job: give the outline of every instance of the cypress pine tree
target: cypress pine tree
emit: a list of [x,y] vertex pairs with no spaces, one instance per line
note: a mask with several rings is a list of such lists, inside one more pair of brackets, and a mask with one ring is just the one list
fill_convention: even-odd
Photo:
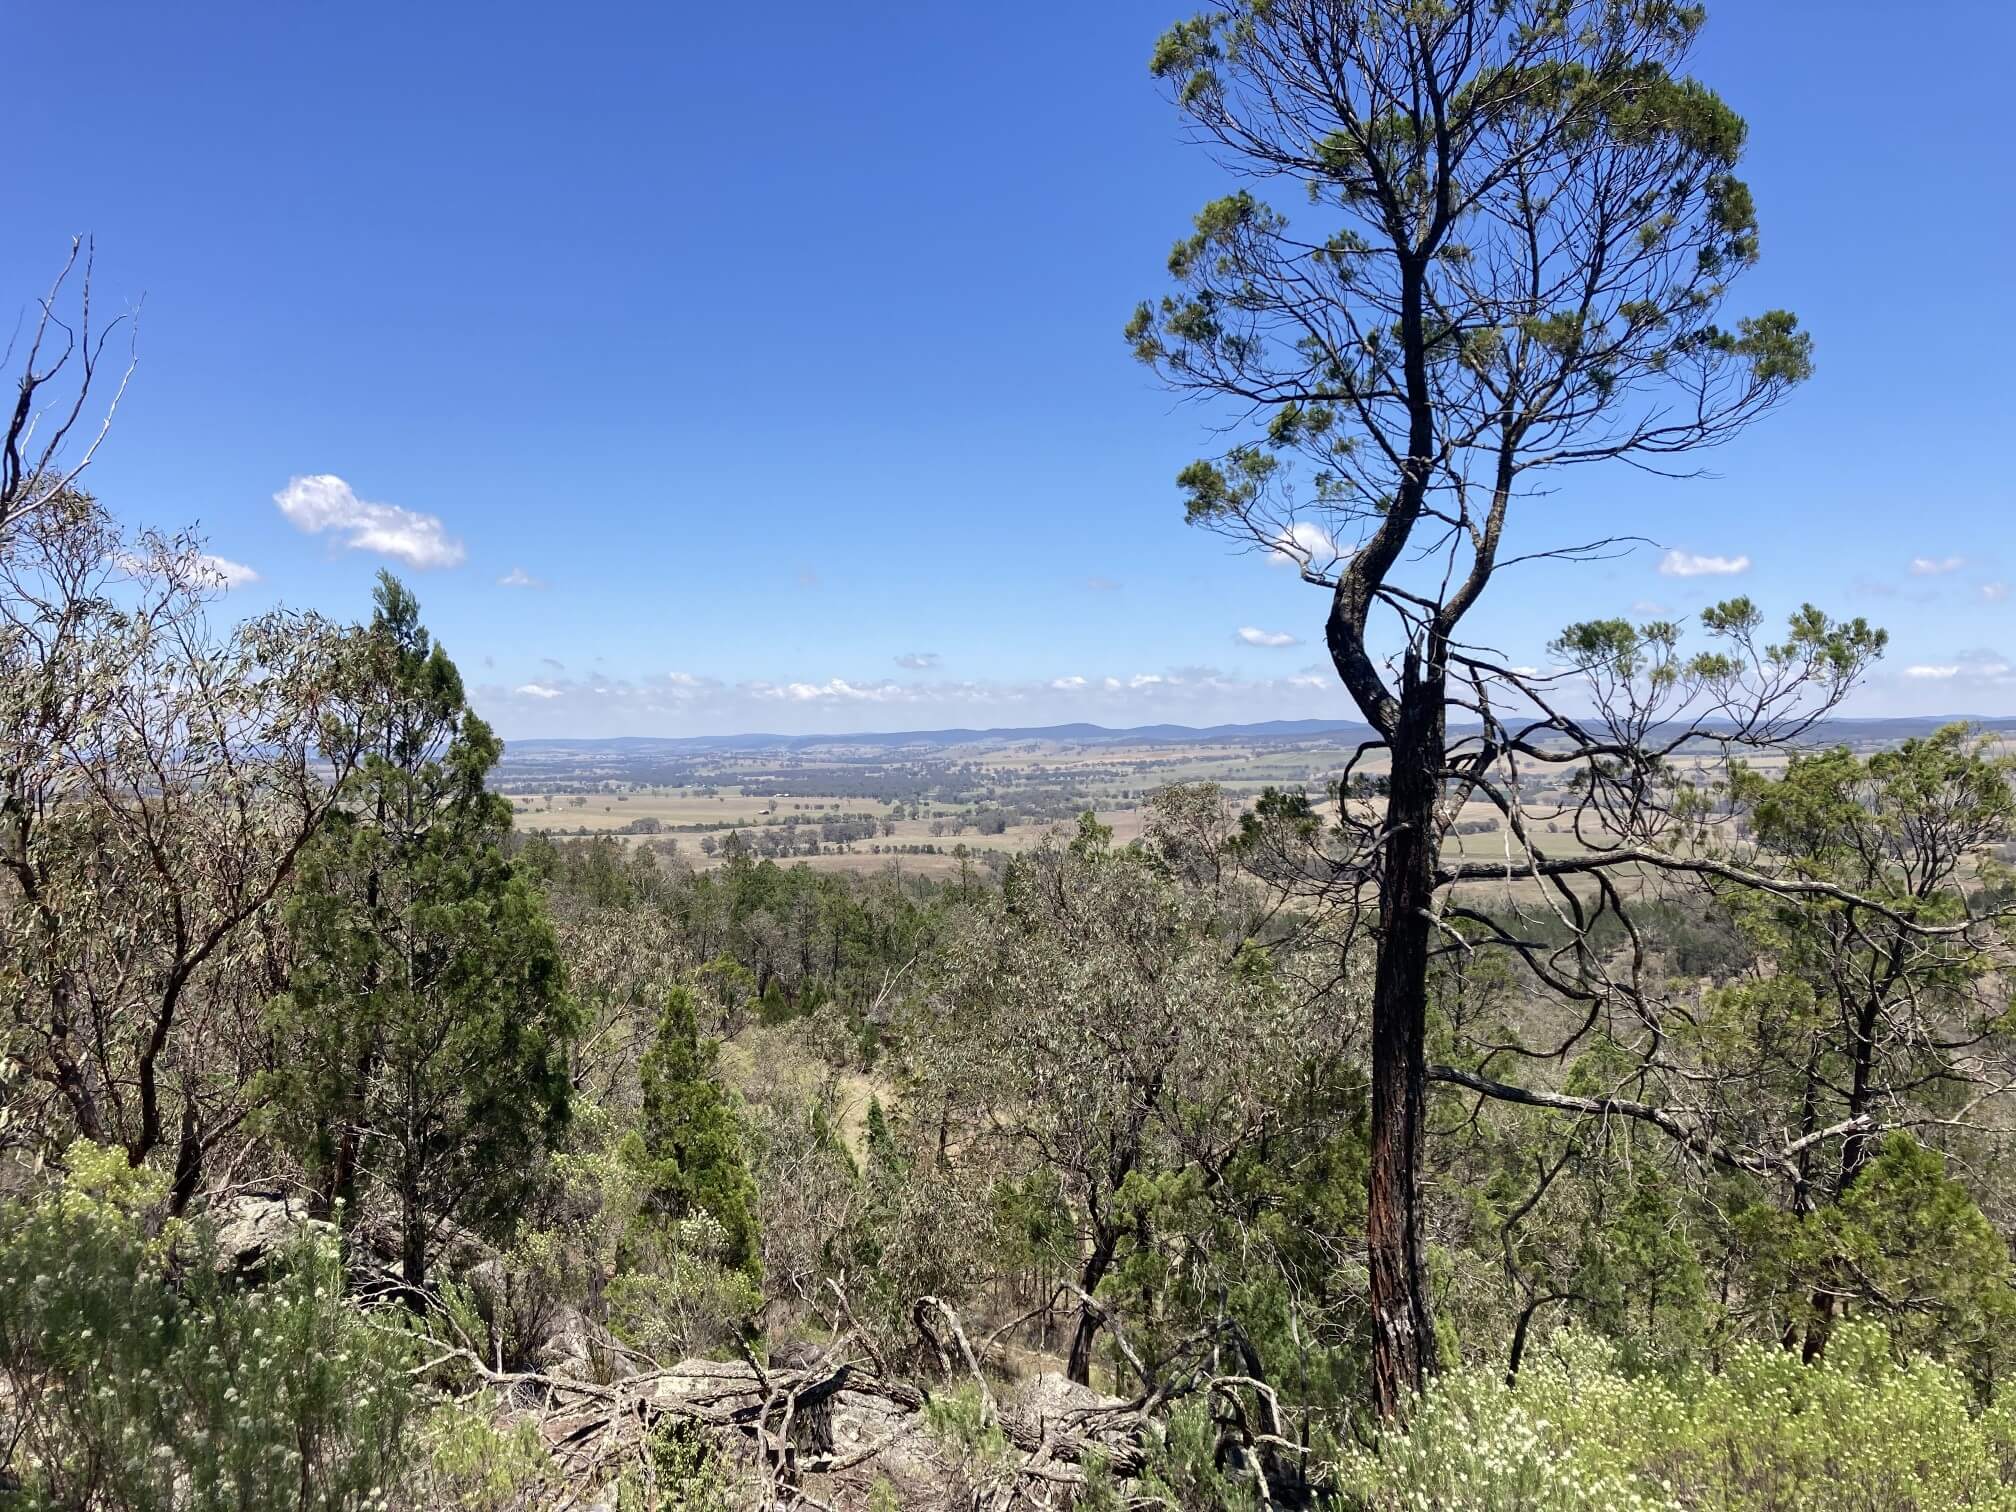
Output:
[[274,1126],[319,1183],[322,1206],[355,1220],[374,1188],[390,1193],[400,1232],[402,1278],[415,1289],[424,1286],[436,1230],[448,1220],[503,1234],[570,1113],[567,1047],[577,1023],[541,892],[503,852],[511,823],[509,803],[485,785],[503,747],[486,724],[469,710],[456,667],[420,624],[416,599],[389,574],[381,574],[372,622],[356,634],[352,655],[356,733],[370,754],[304,860],[288,915],[297,956],[287,992],[275,1005]]
[[723,1265],[755,1279],[761,1275],[755,1184],[744,1162],[737,1119],[724,1091],[713,1078],[717,1045],[699,1035],[691,992],[680,986],[668,994],[654,1045],[641,1062],[642,1110],[633,1153],[644,1184],[643,1204],[632,1226],[637,1238],[654,1238],[673,1224],[702,1214],[714,1220],[724,1233]]

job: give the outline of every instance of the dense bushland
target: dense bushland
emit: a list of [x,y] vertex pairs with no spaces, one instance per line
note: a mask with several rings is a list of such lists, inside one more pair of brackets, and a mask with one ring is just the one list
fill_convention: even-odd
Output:
[[502,751],[408,587],[386,574],[361,624],[286,609],[218,630],[219,569],[197,540],[130,527],[86,488],[105,345],[63,279],[27,326],[0,479],[0,1505],[58,1509],[705,1507],[1755,1509],[2016,1507],[2016,1290],[2012,1290],[2016,763],[1993,738],[1958,725],[1874,751],[1831,748],[1821,722],[1884,648],[1883,632],[1801,606],[1775,641],[1748,599],[1706,607],[1696,652],[1669,619],[1568,624],[1546,673],[1498,665],[1459,625],[1499,572],[1507,513],[1570,463],[1663,460],[1735,435],[1811,371],[1810,341],[1783,310],[1716,323],[1729,284],[1758,254],[1738,118],[1680,70],[1703,16],[1663,0],[1419,4],[1228,0],[1166,36],[1153,63],[1191,124],[1259,182],[1289,179],[1327,225],[1307,237],[1251,188],[1207,205],[1127,335],[1177,388],[1233,401],[1262,431],[1182,474],[1191,518],[1286,560],[1328,597],[1325,646],[1377,738],[1315,786],[1236,804],[1208,784],[1159,791],[1130,845],[1085,814],[1028,852],[950,883],[780,865],[810,832],[703,846],[703,866],[640,842],[522,838],[491,781]]

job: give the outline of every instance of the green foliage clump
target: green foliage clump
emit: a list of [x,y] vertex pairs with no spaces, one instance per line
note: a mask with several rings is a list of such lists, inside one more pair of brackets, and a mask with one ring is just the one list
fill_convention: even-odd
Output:
[[1010,1442],[990,1413],[977,1387],[968,1380],[952,1390],[933,1394],[924,1403],[922,1418],[927,1429],[947,1446],[983,1465],[1000,1464],[1010,1453]]
[[635,1207],[620,1244],[620,1271],[608,1289],[612,1320],[637,1346],[659,1354],[717,1347],[731,1340],[762,1305],[762,1258],[755,1183],[744,1156],[737,1110],[714,1076],[717,1045],[698,1034],[693,995],[677,987],[668,994],[653,1044],[640,1065],[641,1103],[636,1126],[622,1143],[622,1159],[633,1175]]
[[500,1422],[500,1404],[492,1394],[483,1391],[463,1400],[444,1403],[430,1412],[421,1433],[425,1450],[426,1504],[459,1512],[524,1512],[549,1505],[558,1487],[555,1465],[531,1418]]
[[616,1486],[616,1512],[734,1512],[736,1483],[734,1472],[698,1431],[668,1423],[657,1428],[649,1438],[642,1467],[624,1474]]
[[1892,1132],[1838,1201],[1798,1216],[1757,1205],[1739,1216],[1737,1227],[1752,1258],[1752,1286],[1794,1324],[1823,1329],[1835,1310],[1851,1303],[1882,1318],[1903,1347],[1971,1360],[1985,1373],[2005,1350],[2012,1323],[2016,1325],[2016,1292],[2009,1287],[2009,1247],[1962,1185],[1947,1174],[1943,1155],[1921,1146],[1905,1132]]
[[1838,1328],[1824,1357],[1809,1366],[1783,1347],[1751,1343],[1738,1346],[1719,1372],[1691,1370],[1669,1379],[1628,1374],[1612,1344],[1578,1330],[1564,1330],[1531,1355],[1514,1386],[1493,1366],[1447,1373],[1418,1401],[1407,1427],[1347,1452],[1339,1469],[1348,1504],[1380,1512],[1837,1512],[1845,1508],[1940,1512],[2015,1508],[2016,1404],[2001,1400],[1976,1413],[1971,1385],[1959,1371],[1920,1356],[1900,1363],[1881,1327],[1855,1322]]
[[11,1505],[26,1508],[171,1508],[202,1512],[349,1508],[392,1495],[406,1482],[418,1401],[409,1384],[410,1338],[400,1327],[374,1325],[343,1300],[341,1268],[333,1244],[311,1234],[288,1251],[276,1279],[248,1290],[219,1277],[204,1233],[179,1222],[151,1224],[165,1190],[156,1173],[130,1167],[122,1152],[80,1141],[68,1151],[66,1179],[40,1196],[0,1207],[0,1369],[10,1401],[12,1456],[5,1469],[21,1482]]

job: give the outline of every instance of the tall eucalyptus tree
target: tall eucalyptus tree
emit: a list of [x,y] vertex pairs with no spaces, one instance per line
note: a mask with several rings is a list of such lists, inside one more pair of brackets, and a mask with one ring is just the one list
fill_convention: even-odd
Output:
[[[1457,882],[1516,871],[1537,880],[1576,925],[1617,902],[1609,871],[1674,858],[1668,758],[1694,738],[1746,745],[1783,740],[1840,698],[1883,643],[1880,632],[1801,609],[1782,642],[1768,643],[1757,607],[1739,599],[1701,616],[1718,649],[1687,656],[1674,624],[1583,623],[1564,633],[1556,657],[1599,685],[1586,714],[1570,711],[1553,682],[1465,639],[1465,622],[1504,572],[1523,561],[1597,558],[1627,547],[1643,528],[1623,520],[1602,539],[1509,547],[1516,519],[1570,467],[1606,461],[1672,474],[1772,409],[1812,370],[1809,338],[1785,310],[1725,319],[1730,286],[1758,258],[1758,218],[1738,167],[1745,123],[1683,68],[1703,22],[1702,7],[1665,0],[1222,0],[1163,36],[1151,64],[1196,135],[1245,185],[1204,207],[1169,259],[1174,291],[1138,308],[1126,331],[1137,355],[1176,389],[1213,401],[1250,435],[1180,474],[1190,519],[1292,563],[1328,600],[1324,639],[1337,674],[1391,761],[1384,805],[1339,800],[1329,877],[1367,911],[1376,948],[1369,1232],[1376,1404],[1397,1413],[1432,1360],[1419,1177],[1426,1105],[1427,978]],[[1518,779],[1533,768],[1578,772],[1590,844],[1558,848],[1528,823]],[[1444,863],[1441,843],[1462,804],[1476,797],[1504,811],[1512,844],[1503,861]],[[1482,728],[1452,739],[1451,717]],[[1598,970],[1583,950],[1571,976]]]

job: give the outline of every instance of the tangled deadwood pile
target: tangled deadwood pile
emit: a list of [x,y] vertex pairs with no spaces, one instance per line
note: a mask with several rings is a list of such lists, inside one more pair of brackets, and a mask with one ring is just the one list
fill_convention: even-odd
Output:
[[1246,1468],[1264,1506],[1294,1506],[1301,1498],[1278,1493],[1301,1480],[1298,1447],[1285,1435],[1274,1391],[1256,1378],[1186,1370],[1131,1400],[1106,1396],[1050,1372],[1014,1381],[988,1365],[989,1339],[976,1351],[950,1307],[926,1297],[914,1309],[919,1333],[948,1369],[931,1385],[896,1378],[862,1336],[850,1331],[822,1348],[800,1345],[763,1360],[691,1360],[601,1382],[560,1372],[496,1370],[465,1347],[446,1348],[421,1370],[455,1366],[492,1394],[513,1420],[533,1423],[566,1489],[557,1508],[614,1512],[614,1485],[626,1473],[649,1482],[658,1471],[652,1452],[669,1437],[692,1445],[729,1472],[738,1507],[856,1512],[887,1506],[991,1512],[1070,1507],[1093,1475],[1110,1476],[1123,1488],[1140,1469],[1169,1406],[1180,1396],[1205,1396],[1220,1430],[1222,1464]]

